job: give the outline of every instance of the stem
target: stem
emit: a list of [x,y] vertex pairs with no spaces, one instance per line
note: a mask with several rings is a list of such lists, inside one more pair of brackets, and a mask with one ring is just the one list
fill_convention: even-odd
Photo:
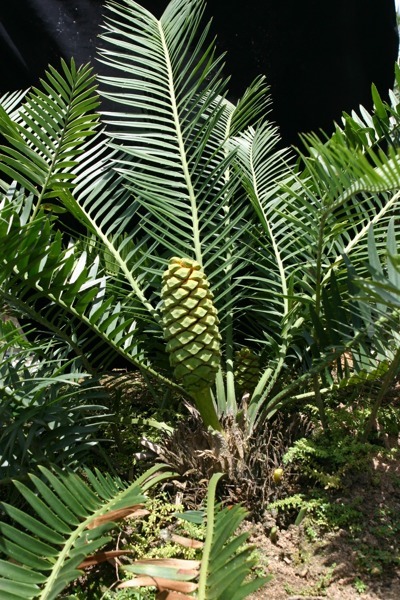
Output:
[[317,251],[316,264],[316,274],[315,278],[316,284],[315,307],[316,314],[319,317],[321,305],[321,296],[322,274],[322,253],[324,238],[324,229],[328,215],[326,211],[322,216],[318,235]]
[[318,374],[313,376],[313,384],[315,401],[319,412],[322,427],[325,433],[329,433],[329,427],[325,409],[325,407],[320,388],[319,378]]
[[376,398],[369,418],[362,436],[362,441],[366,442],[373,426],[377,418],[378,411],[387,392],[400,366],[400,346],[396,352],[392,362],[383,380],[382,385]]
[[206,427],[210,427],[217,431],[222,432],[223,430],[218,418],[217,414],[212,397],[211,392],[211,388],[204,388],[206,389],[201,389],[191,394],[195,401],[196,406],[199,411],[203,422]]
[[[322,255],[324,240],[324,230],[329,212],[325,211],[321,218],[319,229],[318,238],[316,264],[316,275],[315,279],[316,283],[315,306],[315,311],[318,319],[320,317],[321,307],[322,270]],[[328,422],[326,414],[324,402],[320,390],[319,374],[314,374],[312,380],[316,404],[318,409],[323,430],[327,433],[329,430]],[[317,338],[317,333],[314,329],[314,337]]]
[[203,257],[201,243],[199,222],[197,201],[189,167],[189,163],[186,151],[178,107],[178,101],[176,95],[174,83],[174,77],[169,50],[165,35],[161,21],[158,21],[158,28],[166,62],[168,77],[168,85],[170,96],[171,108],[176,134],[176,139],[181,160],[183,174],[187,187],[188,195],[192,212],[193,240],[195,257],[198,263],[203,267]]
[[217,411],[220,416],[226,411],[227,406],[227,402],[225,390],[224,377],[221,366],[220,366],[216,376],[215,384],[216,390],[215,395],[216,399]]
[[203,550],[198,586],[198,600],[206,600],[206,589],[209,567],[210,556],[211,552],[214,535],[215,509],[215,496],[217,483],[222,476],[221,473],[215,473],[210,480],[207,497],[207,526],[206,537]]
[[[238,411],[235,389],[233,349],[234,341],[233,330],[233,312],[230,308],[225,316],[226,322],[225,346],[226,359],[225,363],[226,377],[226,385],[225,408],[226,413],[236,415]],[[230,274],[227,286],[227,305],[231,307],[232,295],[232,258],[234,251],[232,244],[227,251],[225,262],[226,266],[225,273]],[[230,210],[231,206],[229,201],[231,199],[227,194],[227,201],[223,209],[225,213],[224,223],[228,233],[231,221],[230,216]],[[226,129],[226,139],[230,138],[232,119],[234,110],[229,117]],[[231,166],[225,170],[224,177],[226,186],[231,178]],[[225,150],[225,157],[229,156],[227,147]]]
[[283,342],[276,361],[269,367],[265,370],[258,383],[251,397],[248,409],[248,417],[250,429],[253,429],[266,399],[273,388],[280,374],[284,364],[288,347],[289,347],[289,339],[285,338]]

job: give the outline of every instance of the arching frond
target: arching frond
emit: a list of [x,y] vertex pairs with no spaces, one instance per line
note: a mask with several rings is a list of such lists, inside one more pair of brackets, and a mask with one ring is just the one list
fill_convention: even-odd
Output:
[[221,61],[215,58],[213,45],[206,44],[208,28],[200,29],[204,7],[202,0],[173,0],[159,20],[136,3],[128,0],[121,3],[110,3],[104,38],[105,48],[101,51],[102,59],[115,74],[101,78],[101,94],[119,103],[123,110],[105,115],[113,145],[125,153],[122,158],[116,157],[116,168],[123,176],[136,201],[140,204],[140,225],[157,243],[156,264],[161,254],[193,257],[205,267],[217,298],[223,298],[226,281],[223,274],[233,263],[233,249],[247,210],[242,195],[238,194],[238,181],[231,173],[234,152],[225,145],[231,131],[247,124],[249,119],[258,114],[263,103],[261,81],[254,85],[237,109],[223,98],[226,87],[220,76]]
[[6,560],[0,560],[0,590],[4,600],[17,598],[48,600],[56,599],[63,590],[82,573],[79,568],[84,559],[94,553],[110,541],[109,531],[115,526],[114,520],[123,517],[145,501],[144,492],[158,482],[171,476],[169,472],[157,473],[163,468],[159,464],[128,485],[111,475],[85,469],[86,481],[73,472],[40,468],[43,479],[31,474],[30,479],[33,489],[16,481],[16,486],[32,510],[32,516],[7,503],[2,503],[3,512],[19,526],[4,522],[0,523],[1,538],[0,549]]
[[54,67],[50,67],[45,80],[41,80],[44,91],[37,89],[30,91],[16,115],[8,115],[9,108],[0,106],[0,131],[9,145],[0,146],[0,170],[17,182],[35,197],[34,215],[38,211],[41,204],[57,195],[59,188],[72,188],[73,168],[81,151],[81,147],[87,138],[95,133],[98,117],[93,111],[99,104],[91,68],[86,66],[77,69],[72,59],[70,66],[62,61],[62,76]]

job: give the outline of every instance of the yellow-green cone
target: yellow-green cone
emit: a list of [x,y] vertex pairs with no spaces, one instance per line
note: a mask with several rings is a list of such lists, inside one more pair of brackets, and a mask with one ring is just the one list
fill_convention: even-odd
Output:
[[176,378],[188,392],[194,393],[210,387],[213,383],[220,364],[220,342],[219,323],[208,281],[199,263],[190,259],[173,257],[163,275],[163,282],[161,294],[164,337],[167,342],[167,351],[170,357],[170,363],[174,370],[174,374]]
[[260,361],[259,356],[255,354],[252,350],[246,347],[244,347],[235,353],[234,367],[235,383],[240,393],[252,393],[257,385],[260,375]]

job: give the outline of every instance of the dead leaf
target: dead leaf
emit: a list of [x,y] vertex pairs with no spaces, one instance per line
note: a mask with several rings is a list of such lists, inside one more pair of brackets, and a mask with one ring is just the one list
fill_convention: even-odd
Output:
[[198,560],[183,559],[167,558],[163,559],[155,558],[153,559],[139,559],[135,561],[135,564],[157,565],[169,567],[172,567],[183,570],[191,570],[193,569],[198,570],[200,567],[200,561]]
[[138,504],[140,505],[135,505],[121,509],[110,511],[94,519],[87,525],[87,529],[93,529],[98,526],[108,522],[120,520],[126,518],[136,518],[148,515],[151,512],[142,508],[144,504]]
[[199,548],[203,548],[204,544],[203,542],[175,534],[171,534],[170,537],[171,541],[172,541],[185,547],[190,548],[198,549]]
[[196,583],[178,581],[144,575],[123,582],[117,586],[118,589],[139,587],[146,586],[155,586],[161,591],[169,590],[179,592],[190,593],[196,590],[198,586]]
[[84,569],[90,566],[96,565],[106,561],[120,556],[129,554],[134,551],[126,550],[125,551],[119,550],[114,551],[106,551],[97,553],[86,558],[78,567],[78,569]]

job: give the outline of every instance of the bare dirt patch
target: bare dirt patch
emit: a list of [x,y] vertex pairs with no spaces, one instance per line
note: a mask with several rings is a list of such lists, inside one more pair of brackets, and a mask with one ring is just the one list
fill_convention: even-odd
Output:
[[257,545],[260,555],[260,569],[272,575],[272,580],[258,592],[250,596],[249,600],[298,600],[325,598],[332,600],[399,600],[400,596],[400,457],[387,459],[380,455],[371,461],[370,469],[354,475],[353,481],[343,490],[332,492],[331,501],[354,508],[356,516],[354,526],[336,528],[332,531],[318,531],[307,518],[298,526],[292,524],[285,528],[278,528],[275,539],[271,540],[270,528],[261,522],[252,525],[253,531],[251,541]]

